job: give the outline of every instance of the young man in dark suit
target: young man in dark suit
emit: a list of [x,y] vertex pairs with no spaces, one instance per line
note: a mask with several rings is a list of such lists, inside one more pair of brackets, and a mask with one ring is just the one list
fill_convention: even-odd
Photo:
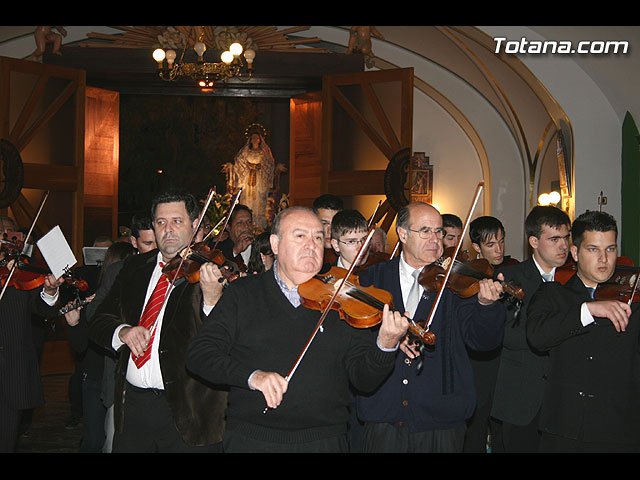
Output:
[[[226,392],[205,384],[187,373],[185,366],[185,355],[187,347],[201,324],[222,294],[222,285],[218,280],[221,276],[216,264],[206,262],[200,269],[200,282],[191,284],[183,277],[165,285],[167,299],[156,299],[154,292],[156,286],[165,282],[162,267],[188,246],[196,226],[199,211],[197,202],[192,195],[179,192],[167,192],[154,199],[151,214],[158,249],[126,259],[112,287],[89,321],[89,337],[99,345],[117,352],[114,399],[114,431],[113,452],[166,452],[221,451],[221,442],[224,425],[223,415],[226,402]],[[147,325],[141,317],[153,303],[159,312],[154,323]]]
[[570,219],[562,210],[552,206],[535,206],[525,220],[525,233],[533,252],[531,257],[519,264],[500,269],[506,281],[518,285],[523,289],[525,296],[519,309],[512,309],[508,312],[493,401],[491,416],[497,421],[491,423],[492,437],[492,451],[513,453],[528,452],[537,452],[540,436],[538,428],[538,415],[540,410],[547,372],[548,356],[532,348],[526,338],[527,307],[531,298],[543,281],[553,281],[556,268],[565,265],[568,256]]
[[577,265],[577,272],[564,284],[556,282],[543,285],[533,297],[528,307],[527,338],[535,349],[549,352],[550,362],[540,420],[542,433],[541,452],[595,453],[600,452],[640,452],[640,413],[637,408],[640,395],[640,354],[638,350],[640,331],[637,304],[630,305],[614,297],[599,299],[597,289],[610,280],[616,268],[617,252],[617,226],[614,218],[604,212],[588,211],[573,222],[571,254]]
[[[476,409],[472,418],[468,420],[468,426],[465,438],[464,452],[471,453],[482,453],[487,451],[487,437],[490,433],[490,414],[492,406],[493,396],[500,359],[501,345],[492,351],[480,352],[469,350],[469,354],[472,362],[477,392],[477,402]],[[498,218],[491,216],[481,216],[474,219],[469,226],[469,235],[472,247],[478,258],[487,260],[492,269],[497,270],[505,266],[520,263],[509,255],[505,255],[505,229],[502,223]]]

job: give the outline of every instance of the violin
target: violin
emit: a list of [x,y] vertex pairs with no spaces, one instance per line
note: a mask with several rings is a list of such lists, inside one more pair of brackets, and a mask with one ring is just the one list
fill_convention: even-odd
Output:
[[638,291],[639,275],[640,269],[637,267],[629,266],[625,264],[617,264],[616,268],[610,279],[605,282],[598,285],[594,293],[594,300],[598,301],[607,300],[617,300],[629,304],[640,301],[640,296]]
[[200,269],[203,264],[208,263],[215,263],[220,269],[220,271],[223,276],[220,280],[222,282],[226,280],[230,282],[236,279],[240,276],[241,271],[235,262],[227,260],[219,249],[212,249],[204,242],[200,242],[184,249],[164,266],[162,272],[171,283],[182,277],[186,278],[189,283],[198,283],[200,279]]
[[570,258],[569,258],[563,266],[556,268],[554,275],[554,281],[558,282],[564,285],[577,271],[577,266],[575,262]]
[[353,271],[358,274],[364,271],[375,264],[385,262],[391,259],[391,254],[384,252],[370,252],[368,256],[366,261],[362,264],[357,266]]
[[[349,275],[348,271],[339,267],[332,267],[329,271],[323,274],[319,274],[297,287],[301,299],[302,306],[323,312],[334,298],[330,306],[331,310],[337,311],[342,319],[355,328],[368,328],[378,325],[382,320],[382,313],[385,303],[392,308],[392,294],[388,291],[371,286],[367,287],[360,286],[358,275],[353,274]],[[435,335],[431,332],[426,331],[411,319],[407,319],[409,323],[409,329],[412,334],[425,343],[432,345],[435,340]]]
[[[31,290],[39,287],[43,285],[45,276],[48,272],[36,267],[31,267],[29,258],[22,254],[24,247],[24,242],[16,238],[10,240],[5,238],[1,242],[1,250],[4,258],[0,262],[0,280],[3,287],[7,280],[10,280],[8,285],[20,290]],[[9,275],[13,269],[13,275]]]
[[[442,286],[445,273],[452,261],[453,263],[446,287],[461,298],[468,298],[478,293],[479,289],[479,281],[485,279],[494,279],[494,267],[485,259],[472,259],[466,250],[461,252],[453,259],[455,247],[450,247],[444,250],[443,256],[432,264],[424,267],[418,279],[419,283],[429,292],[438,291]],[[524,297],[524,292],[521,288],[504,281],[499,281],[506,293],[518,301],[522,301]]]

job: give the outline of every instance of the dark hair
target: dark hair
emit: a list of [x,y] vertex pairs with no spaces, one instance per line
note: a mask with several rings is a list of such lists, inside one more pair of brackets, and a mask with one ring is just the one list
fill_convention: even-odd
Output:
[[171,190],[160,194],[153,199],[151,209],[151,221],[155,220],[155,215],[158,204],[179,202],[183,202],[188,213],[191,221],[195,220],[199,217],[200,211],[198,202],[192,194],[179,190]]
[[540,206],[540,205],[533,208],[525,220],[525,233],[527,239],[532,236],[539,238],[542,231],[542,227],[546,225],[553,228],[558,228],[564,225],[571,226],[571,222],[568,215],[562,210],[553,206]]
[[352,209],[340,211],[334,215],[331,224],[331,237],[337,239],[342,235],[348,232],[359,231],[368,231],[368,222],[359,211]]
[[153,230],[152,221],[148,214],[137,214],[132,217],[130,229],[131,229],[131,236],[139,239],[140,231],[147,230]]
[[463,226],[462,221],[459,217],[453,214],[442,214],[443,228],[448,228],[446,227],[454,228],[458,228],[462,229]]
[[236,214],[240,211],[246,211],[250,214],[252,219],[253,219],[253,213],[251,209],[247,206],[243,204],[236,204],[232,213],[229,219],[228,223],[229,227],[231,225]]
[[261,273],[265,271],[265,267],[260,255],[273,255],[270,242],[271,231],[265,231],[255,237],[252,245],[250,257],[247,263],[247,269],[248,273]]
[[312,206],[313,210],[317,213],[318,209],[322,208],[330,210],[340,211],[344,209],[344,205],[343,201],[340,197],[330,194],[323,194],[315,199]]
[[605,212],[593,211],[587,211],[575,219],[571,228],[572,244],[579,248],[582,242],[585,231],[590,231],[603,232],[614,231],[616,240],[617,240],[618,231],[616,221],[613,216]]
[[108,266],[129,256],[136,254],[137,251],[130,242],[118,241],[108,247],[103,260],[98,278],[98,285],[100,285],[104,273]]
[[498,232],[502,232],[503,236],[505,233],[504,226],[500,220],[491,216],[481,216],[472,221],[469,226],[469,234],[472,243],[480,245],[488,239],[497,235]]

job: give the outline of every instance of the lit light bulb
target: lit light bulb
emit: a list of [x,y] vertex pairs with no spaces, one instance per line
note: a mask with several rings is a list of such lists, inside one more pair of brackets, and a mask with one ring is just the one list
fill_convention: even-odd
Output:
[[153,55],[152,53],[154,59],[159,65],[160,66],[165,58],[165,52],[163,49],[159,48],[155,50],[154,49]]
[[549,197],[550,203],[554,204],[558,204],[561,200],[561,196],[559,192],[555,191],[553,191],[549,193]]
[[250,65],[253,63],[256,53],[254,50],[250,49],[249,49],[245,51],[244,56],[248,64]]
[[231,44],[229,47],[229,51],[235,56],[237,56],[241,54],[243,50],[243,46],[239,43],[236,42],[236,43]]
[[548,193],[542,193],[538,198],[538,204],[544,206],[548,206],[550,203],[550,197]]
[[204,56],[203,55],[206,50],[206,45],[202,42],[198,42],[193,46],[194,50],[198,56],[199,60],[200,59]]
[[234,56],[230,51],[226,51],[222,53],[220,58],[224,63],[229,64],[234,61]]
[[177,55],[175,51],[176,50],[168,50],[166,53],[166,59],[169,66],[170,67],[172,66]]

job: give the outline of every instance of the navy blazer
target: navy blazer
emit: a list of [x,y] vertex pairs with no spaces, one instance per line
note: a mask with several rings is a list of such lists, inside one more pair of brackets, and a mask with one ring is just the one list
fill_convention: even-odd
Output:
[[[422,370],[417,370],[418,361],[409,362],[403,352],[398,353],[395,369],[386,382],[372,395],[359,395],[357,399],[358,416],[365,422],[400,424],[406,425],[412,432],[461,427],[475,410],[476,398],[473,371],[466,347],[481,351],[495,349],[502,340],[505,317],[505,307],[500,301],[488,306],[479,305],[476,296],[464,300],[445,289],[430,329],[436,336],[434,347],[425,347]],[[399,273],[399,256],[389,261],[375,265],[359,275],[361,286],[372,286],[389,291],[393,297],[394,309],[404,313]],[[419,322],[427,320],[437,293],[425,293],[417,308],[414,320]]]

